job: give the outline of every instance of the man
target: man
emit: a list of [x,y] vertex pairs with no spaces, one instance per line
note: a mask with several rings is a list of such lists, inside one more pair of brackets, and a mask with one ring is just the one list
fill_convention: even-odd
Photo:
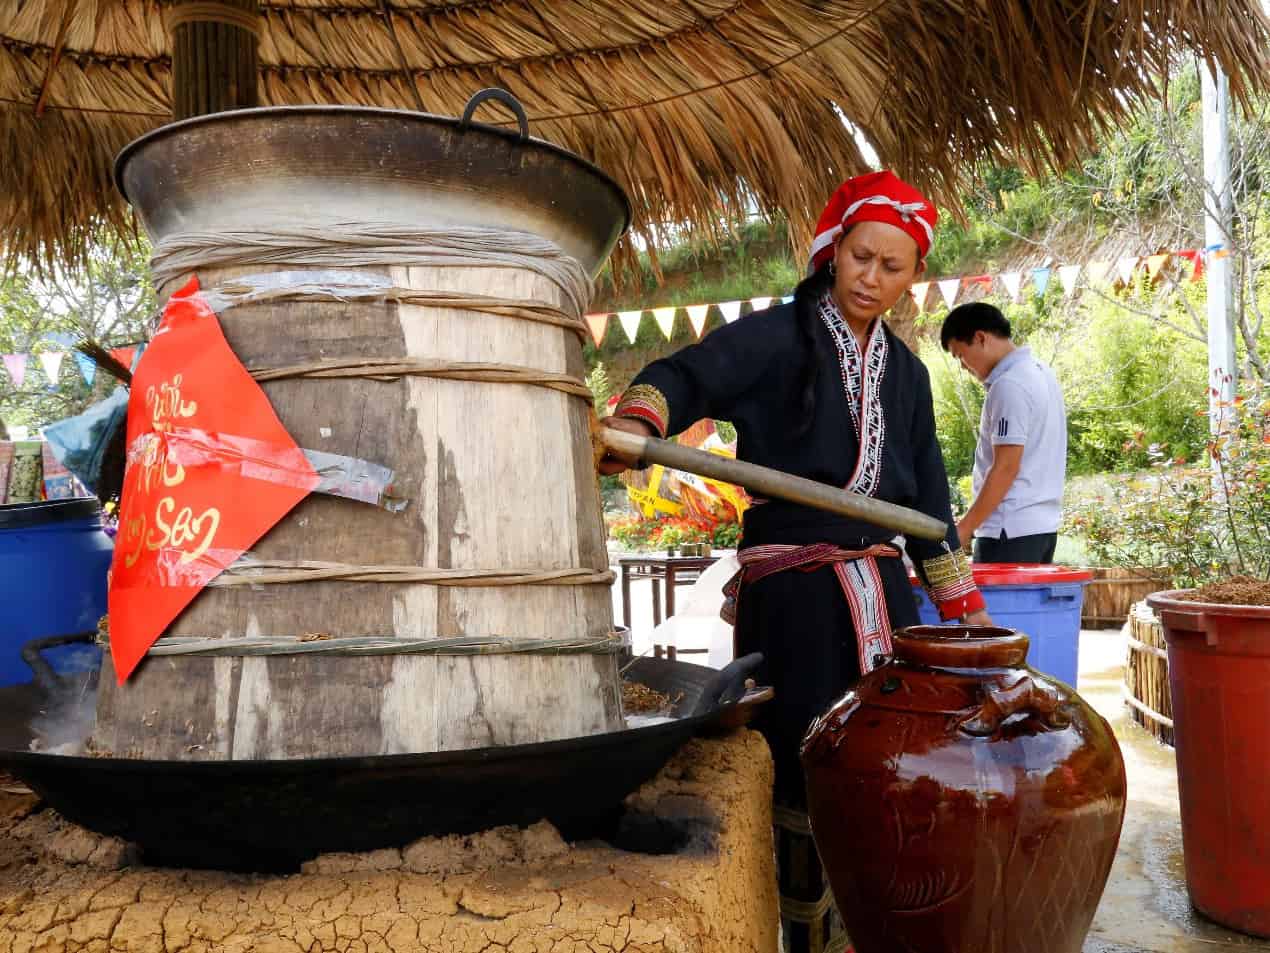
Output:
[[953,308],[941,327],[941,345],[987,388],[973,470],[973,504],[957,526],[963,547],[972,542],[975,562],[1049,563],[1053,561],[1064,485],[1067,433],[1062,393],[1051,369],[1033,356],[1028,346],[1017,347],[1011,339],[1011,324],[997,308],[981,301]]

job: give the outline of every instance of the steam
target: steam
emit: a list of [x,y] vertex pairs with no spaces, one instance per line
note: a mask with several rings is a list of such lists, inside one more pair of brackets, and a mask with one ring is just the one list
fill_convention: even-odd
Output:
[[40,709],[30,722],[32,737],[29,749],[45,753],[65,755],[80,755],[85,753],[87,742],[95,726],[98,680],[98,670],[86,669],[62,674],[55,686],[51,686]]

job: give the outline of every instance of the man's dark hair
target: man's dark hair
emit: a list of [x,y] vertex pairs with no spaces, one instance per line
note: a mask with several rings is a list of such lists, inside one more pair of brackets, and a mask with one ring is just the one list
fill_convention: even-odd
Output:
[[955,340],[968,344],[973,341],[975,333],[983,331],[1008,340],[1011,336],[1011,325],[999,309],[992,305],[984,302],[974,302],[961,305],[952,309],[945,319],[941,328],[941,346],[947,352],[950,341]]

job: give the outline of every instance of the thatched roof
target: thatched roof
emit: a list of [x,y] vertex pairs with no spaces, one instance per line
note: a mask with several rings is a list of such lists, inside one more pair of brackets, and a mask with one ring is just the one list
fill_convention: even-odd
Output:
[[[534,135],[563,145],[602,166],[628,190],[636,207],[635,228],[647,234],[658,223],[677,222],[708,229],[749,202],[788,214],[796,239],[803,241],[833,186],[864,166],[856,144],[837,111],[864,130],[882,161],[948,198],[974,162],[1007,157],[1032,168],[1074,160],[1139,97],[1157,94],[1158,77],[1178,54],[1193,54],[1222,64],[1237,95],[1270,81],[1269,24],[1258,0],[614,0],[262,0],[261,105],[324,103],[380,105],[456,115],[473,92],[491,84],[508,88],[526,105]],[[11,255],[72,259],[97,223],[126,224],[129,215],[109,176],[113,157],[125,143],[169,119],[171,60],[163,3],[152,0],[3,0],[0,4],[0,245]]]

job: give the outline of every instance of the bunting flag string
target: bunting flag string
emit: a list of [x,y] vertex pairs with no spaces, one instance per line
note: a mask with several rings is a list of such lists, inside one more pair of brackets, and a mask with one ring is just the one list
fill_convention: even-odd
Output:
[[17,354],[4,354],[2,358],[6,370],[15,387],[21,389],[25,380],[26,367],[28,354],[23,353]]
[[672,306],[653,309],[653,316],[663,334],[668,340],[672,337],[675,314],[677,309]]
[[637,338],[640,321],[642,316],[642,312],[637,310],[618,312],[618,318],[624,332],[630,344],[634,344]]
[[1018,303],[1020,299],[1020,295],[1023,277],[1022,272],[1011,272],[1003,273],[1000,277],[1003,284],[1006,288],[1012,301]]
[[1065,294],[1069,296],[1075,292],[1079,278],[1081,267],[1079,264],[1059,266],[1058,270],[1059,278],[1064,290]]
[[1051,273],[1050,267],[1038,267],[1031,270],[1032,278],[1037,297],[1043,297],[1048,286]]
[[1123,285],[1128,285],[1132,283],[1134,271],[1135,271],[1139,260],[1137,257],[1127,256],[1117,260],[1116,265],[1117,276]]
[[589,314],[585,316],[586,323],[592,338],[597,348],[601,346],[606,332],[609,316],[606,314]]
[[1090,262],[1086,267],[1086,275],[1089,285],[1094,286],[1099,286],[1103,284],[1107,278],[1112,268],[1112,261],[1100,261]]
[[37,356],[48,380],[51,385],[55,385],[58,380],[61,364],[65,356],[65,351],[40,352]]
[[690,324],[693,329],[695,336],[699,339],[703,333],[710,305],[706,304],[694,305],[686,307]]
[[97,366],[88,356],[77,351],[72,353],[79,371],[87,386],[91,387],[95,379]]
[[[14,388],[21,390],[28,381],[28,372],[33,357],[42,370],[50,388],[55,388],[59,384],[65,359],[69,354],[73,359],[79,374],[87,386],[92,387],[97,375],[97,365],[86,355],[77,351],[58,349],[35,352],[18,352],[0,355],[6,373]],[[110,349],[109,353],[124,366],[134,370],[146,344]],[[598,332],[600,336],[597,343],[602,337],[609,315],[588,315],[587,320],[594,336]],[[75,338],[71,335],[47,334],[43,340],[64,345]]]
[[1145,262],[1149,277],[1153,282],[1157,279],[1169,256],[1166,254],[1157,254],[1146,257]]
[[967,289],[975,287],[979,287],[984,295],[992,294],[993,279],[991,275],[987,274],[982,274],[966,278],[965,282]]
[[[997,294],[1017,304],[1022,301],[1024,282],[1030,280],[1034,295],[1043,297],[1055,276],[1066,298],[1079,293],[1083,274],[1085,287],[1093,288],[1116,282],[1122,286],[1130,286],[1139,267],[1143,268],[1152,282],[1158,281],[1171,258],[1190,264],[1190,280],[1203,278],[1205,261],[1230,254],[1223,244],[1202,249],[1185,249],[1144,256],[1123,256],[1117,259],[1034,267],[1026,270],[958,276],[915,282],[910,289],[918,310],[923,313],[939,306],[939,298],[950,309],[965,292],[973,300]],[[592,313],[585,316],[591,336],[597,347],[604,341],[610,319],[617,317],[630,343],[634,343],[645,310],[649,311],[662,334],[668,340],[672,337],[678,310],[684,310],[695,337],[699,340],[704,333],[712,309],[717,309],[724,323],[732,323],[741,317],[744,306],[748,305],[750,313],[793,301],[793,294],[781,297],[763,296],[748,299],[686,305],[669,305],[640,310]],[[931,293],[936,287],[940,295],[932,301]]]
[[113,348],[109,352],[122,366],[126,367],[131,371],[135,365],[135,359],[137,355],[137,348],[133,347]]

